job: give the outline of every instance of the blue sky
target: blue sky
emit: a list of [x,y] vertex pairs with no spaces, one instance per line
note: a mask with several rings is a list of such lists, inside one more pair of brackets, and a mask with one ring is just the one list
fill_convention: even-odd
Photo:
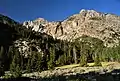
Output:
[[80,13],[78,12],[82,9],[93,9],[100,12],[112,13],[115,14],[120,15],[120,0],[0,0],[0,13],[6,15],[19,22],[22,22],[26,20],[33,20],[40,17],[44,18],[49,21],[55,21],[62,20],[76,13]]

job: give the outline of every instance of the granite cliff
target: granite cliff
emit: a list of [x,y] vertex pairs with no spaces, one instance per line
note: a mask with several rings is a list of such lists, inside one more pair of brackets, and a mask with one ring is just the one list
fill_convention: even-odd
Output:
[[104,45],[110,47],[115,46],[119,43],[120,31],[120,17],[116,15],[112,14],[98,12],[93,10],[86,10],[83,9],[79,12],[81,13],[75,14],[69,17],[62,21],[52,22],[50,22],[42,18],[38,18],[38,19],[31,21],[26,21],[22,24],[28,28],[32,28],[32,30],[35,30],[37,32],[43,32],[49,35],[53,36],[53,38],[57,38],[58,39],[72,41],[77,38],[82,37],[80,36],[85,35],[100,39],[100,40],[104,41]]

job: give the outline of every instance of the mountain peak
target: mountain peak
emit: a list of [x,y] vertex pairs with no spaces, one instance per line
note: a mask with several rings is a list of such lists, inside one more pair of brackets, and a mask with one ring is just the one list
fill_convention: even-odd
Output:
[[[104,41],[105,45],[107,45],[112,46],[116,44],[112,44],[115,43],[117,44],[119,42],[119,38],[118,38],[120,35],[119,36],[120,31],[120,27],[119,29],[120,23],[120,17],[112,14],[107,14],[95,11],[96,10],[88,10],[82,9],[79,14],[76,14],[69,17],[65,20],[60,23],[56,22],[48,22],[43,18],[39,18],[33,21],[32,21],[26,25],[24,24],[26,27],[33,27],[33,30],[37,31],[46,33],[49,35],[53,36],[55,38],[63,40],[73,40],[82,36],[83,35],[85,35],[100,39],[100,40]],[[43,30],[41,31],[42,30],[39,31],[40,23],[43,26],[45,27],[41,29]]]
[[38,18],[33,21],[47,21],[43,18]]
[[86,12],[91,13],[96,13],[98,11],[93,10],[89,10],[82,9],[81,8],[80,13]]

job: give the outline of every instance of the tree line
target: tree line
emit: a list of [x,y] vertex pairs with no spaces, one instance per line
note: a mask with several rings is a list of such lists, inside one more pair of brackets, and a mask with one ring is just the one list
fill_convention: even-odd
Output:
[[[115,47],[105,47],[103,41],[99,39],[83,35],[82,37],[78,38],[71,42],[70,42],[66,40],[62,40],[54,39],[50,36],[43,33],[41,33],[35,32],[20,25],[18,25],[14,27],[11,27],[12,32],[12,40],[10,41],[14,41],[8,46],[0,44],[0,77],[2,74],[3,76],[5,71],[10,71],[11,75],[12,73],[11,77],[19,77],[23,74],[21,73],[28,73],[37,71],[41,72],[41,71],[49,69],[53,69],[57,66],[59,66],[71,64],[80,64],[80,66],[87,66],[87,63],[92,62],[94,62],[96,66],[102,65],[99,63],[102,62],[108,61],[106,62],[115,61],[120,61],[120,45],[119,45]],[[23,56],[15,46],[13,42],[21,37],[24,40],[30,41],[34,39],[36,43],[37,41],[40,48],[41,48],[42,52],[39,52],[35,50],[30,50],[30,51],[27,58]],[[7,50],[6,48],[7,46]]]

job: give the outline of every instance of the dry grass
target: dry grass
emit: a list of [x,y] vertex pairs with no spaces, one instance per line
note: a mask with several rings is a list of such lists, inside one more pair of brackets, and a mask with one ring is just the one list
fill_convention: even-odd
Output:
[[86,65],[90,66],[94,66],[94,63],[89,63]]
[[81,64],[72,64],[70,65],[66,65],[58,67],[55,68],[58,69],[70,68],[79,66]]
[[101,63],[103,67],[113,64],[117,64],[119,62],[101,62]]
[[[66,65],[58,67],[55,68],[57,69],[61,69],[68,68],[79,67],[80,64],[72,64],[70,65]],[[107,66],[111,64],[116,64],[118,62],[101,62],[102,66],[103,67]],[[94,66],[94,63],[90,63],[86,64],[89,66]]]

